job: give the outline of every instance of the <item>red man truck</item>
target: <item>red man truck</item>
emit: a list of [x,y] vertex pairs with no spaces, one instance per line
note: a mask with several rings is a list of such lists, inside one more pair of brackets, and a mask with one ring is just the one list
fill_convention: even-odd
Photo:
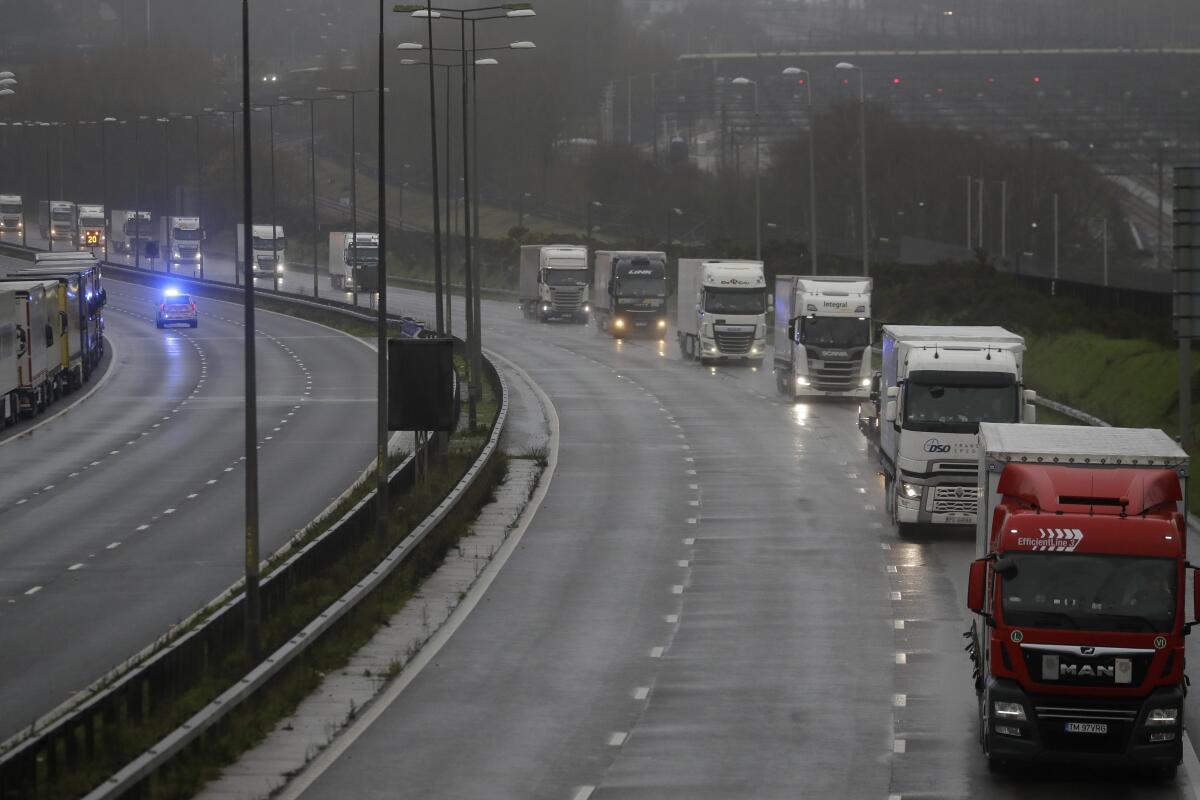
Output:
[[978,617],[967,634],[978,696],[980,743],[991,767],[1009,761],[1089,761],[1146,765],[1173,776],[1182,756],[1185,637],[1191,626],[1183,613],[1187,574],[1196,582],[1196,569],[1186,562],[1186,499],[1187,454],[1162,431],[984,422],[978,434],[980,505],[977,526],[977,560],[970,566],[967,605]]

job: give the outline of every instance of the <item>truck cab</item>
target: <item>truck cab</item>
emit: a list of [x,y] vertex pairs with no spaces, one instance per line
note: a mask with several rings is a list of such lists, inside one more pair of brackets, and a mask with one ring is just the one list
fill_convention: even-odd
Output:
[[127,255],[135,254],[144,249],[144,243],[154,238],[154,232],[152,216],[150,211],[117,210],[112,212],[112,248],[118,253]]
[[168,232],[168,253],[171,269],[175,271],[182,270],[194,273],[203,269],[203,258],[202,245],[204,234],[199,217],[170,217]]
[[0,195],[0,235],[7,233],[22,234],[24,230],[24,216],[23,201],[21,195]]
[[776,277],[775,305],[775,366],[777,387],[781,393],[792,398],[822,396],[864,399],[868,396],[871,372],[871,278],[837,276],[809,277],[780,275]]
[[721,362],[740,362],[760,366],[765,356],[766,316],[768,299],[763,262],[690,259],[679,259],[677,326],[681,350],[686,358],[696,359],[705,365]]
[[586,323],[590,315],[588,249],[582,246],[558,245],[538,246],[522,246],[519,291],[524,316],[544,322],[554,319]]
[[1162,431],[984,423],[980,430],[981,479],[986,508],[977,528],[977,559],[970,568],[967,605],[980,618],[966,634],[975,668],[980,720],[980,743],[990,763],[1019,760],[1126,763],[1156,766],[1172,774],[1182,755],[1185,643],[1185,606],[1187,529],[1184,503],[1188,456]]
[[77,229],[79,233],[78,250],[94,253],[97,248],[104,248],[106,241],[105,208],[100,205],[88,205],[80,204],[77,210]]
[[[283,226],[261,225],[255,224],[252,228],[252,270],[255,277],[282,277],[285,271],[286,261],[286,241]],[[239,249],[241,245],[241,237],[239,237]]]
[[42,236],[49,241],[72,241],[75,235],[76,214],[73,202],[61,201],[41,201],[40,206],[40,227]]
[[595,298],[593,314],[599,329],[609,332],[616,338],[638,335],[665,337],[668,325],[666,261],[666,252],[632,251],[596,251],[594,259],[594,282]]
[[380,242],[379,234],[373,233],[331,232],[329,253],[331,282],[334,288],[350,291],[363,291],[372,292],[378,289],[379,246]]

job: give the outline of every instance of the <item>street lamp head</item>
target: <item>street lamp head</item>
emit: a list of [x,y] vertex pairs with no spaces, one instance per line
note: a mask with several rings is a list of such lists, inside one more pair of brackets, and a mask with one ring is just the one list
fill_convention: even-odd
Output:
[[531,41],[519,41],[517,42],[510,43],[509,48],[512,49],[536,49],[536,44]]
[[419,60],[406,58],[405,59],[401,59],[399,63],[403,66],[407,66],[420,65],[427,63]]
[[477,66],[494,66],[499,64],[498,60],[494,58],[484,58],[480,59],[476,59],[474,63]]
[[411,16],[415,18],[427,18],[438,19],[442,16],[441,12],[435,11],[428,11],[427,9],[419,8],[411,13]]
[[114,117],[110,116],[103,118],[103,122],[115,122],[118,120]]
[[782,74],[786,76],[791,76],[806,75],[808,74],[806,70],[796,67],[788,67],[782,70]]
[[509,18],[527,18],[536,16],[536,12],[530,8],[522,8],[520,9],[515,9],[507,11],[505,16]]
[[9,71],[0,72],[0,79],[7,78],[14,78],[15,76],[13,72]]
[[18,84],[18,81],[13,78],[2,78],[0,81],[0,86],[13,86]]
[[848,62],[839,62],[835,68],[841,70],[855,70],[860,68]]
[[396,50],[421,50],[425,47],[422,44],[414,42],[403,42],[396,46]]
[[743,77],[737,77],[732,80],[730,84],[737,85],[752,85],[755,83],[753,80]]
[[162,123],[167,123],[171,120],[165,117],[158,117],[155,122]]
[[16,94],[12,89],[4,88],[0,90],[0,96],[10,96]]

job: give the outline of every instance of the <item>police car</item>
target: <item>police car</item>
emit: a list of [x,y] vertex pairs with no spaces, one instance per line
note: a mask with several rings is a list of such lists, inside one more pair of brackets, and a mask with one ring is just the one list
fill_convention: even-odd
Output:
[[168,288],[164,290],[156,311],[156,326],[161,329],[169,325],[186,324],[193,328],[198,327],[198,311],[196,305],[190,295],[181,293],[175,289]]

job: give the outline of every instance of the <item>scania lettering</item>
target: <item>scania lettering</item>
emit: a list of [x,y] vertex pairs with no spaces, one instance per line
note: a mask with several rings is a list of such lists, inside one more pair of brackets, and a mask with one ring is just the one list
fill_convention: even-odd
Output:
[[805,396],[833,396],[865,399],[869,396],[871,380],[871,279],[859,277],[781,275],[776,277],[774,322],[775,330],[775,371],[777,388],[781,394],[793,398]]
[[0,234],[10,233],[19,235],[24,232],[24,212],[22,195],[0,195]]
[[521,247],[519,283],[519,302],[526,318],[545,322],[556,319],[586,324],[591,310],[588,281],[588,252],[586,247],[567,245],[526,245]]
[[765,357],[767,293],[763,263],[756,261],[732,261],[697,259],[680,259],[678,263],[677,336],[684,358],[699,360],[704,365],[722,362],[739,362],[759,366]]
[[885,499],[888,511],[902,536],[917,524],[974,525],[977,511],[976,471],[977,467],[976,438],[979,422],[1034,422],[1033,392],[1022,389],[1024,338],[998,327],[920,326],[887,326],[883,327],[880,396],[883,412],[879,427],[879,456],[885,479]]
[[78,240],[78,249],[92,253],[103,252],[106,240],[105,227],[105,208],[100,205],[88,205],[80,204],[78,208],[77,220]]
[[1074,761],[1151,766],[1173,776],[1183,752],[1186,634],[1191,625],[1184,615],[1188,571],[1194,586],[1193,619],[1200,609],[1200,580],[1187,560],[1186,489],[1189,456],[1162,431],[1074,426],[1024,425],[981,422],[977,441],[980,508],[976,530],[976,556],[968,575],[967,606],[979,618],[966,633],[978,700],[980,744],[988,761]]
[[667,307],[666,256],[665,252],[631,251],[597,251],[594,255],[594,281],[595,301],[593,313],[598,329],[609,332],[615,339],[638,335],[665,338],[669,324]]

